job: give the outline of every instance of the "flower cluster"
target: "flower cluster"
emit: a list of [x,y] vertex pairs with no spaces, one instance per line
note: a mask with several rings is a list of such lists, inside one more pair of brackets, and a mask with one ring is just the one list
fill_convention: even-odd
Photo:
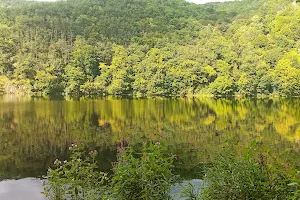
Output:
[[57,159],[54,161],[54,165],[61,165],[61,161]]
[[71,147],[69,147],[69,150],[72,150],[78,147],[76,144],[72,143]]
[[95,156],[99,153],[95,150],[93,152],[92,150],[89,154],[93,156]]

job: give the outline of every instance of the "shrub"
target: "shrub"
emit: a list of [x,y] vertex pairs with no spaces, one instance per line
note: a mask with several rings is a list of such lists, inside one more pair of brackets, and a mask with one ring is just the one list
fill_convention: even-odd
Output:
[[288,185],[292,190],[293,191],[290,198],[288,199],[293,200],[299,200],[300,198],[300,176],[299,178],[300,172],[297,172],[297,176],[296,179],[292,179],[291,183]]
[[200,191],[196,191],[195,188],[195,186],[191,184],[189,184],[185,187],[184,187],[180,195],[183,198],[187,200],[201,200],[201,193]]
[[44,193],[50,200],[64,200],[68,199],[77,200],[99,200],[103,199],[124,200],[134,200],[138,199],[145,200],[165,200],[170,198],[169,193],[171,185],[177,177],[172,173],[174,157],[173,155],[169,156],[166,155],[166,148],[158,143],[154,144],[150,143],[144,145],[141,153],[135,153],[132,147],[125,149],[121,149],[118,155],[118,160],[114,165],[113,169],[114,173],[110,180],[106,173],[97,171],[98,167],[95,159],[96,151],[91,151],[88,156],[83,149],[75,145],[70,146],[71,154],[71,160],[62,162],[57,159],[54,163],[56,168],[48,170],[47,179],[44,183]]
[[114,191],[114,195],[116,199],[121,200],[164,200],[169,199],[169,191],[172,183],[176,178],[172,172],[173,166],[174,156],[165,156],[166,148],[158,143],[154,144],[150,143],[151,144],[145,144],[141,153],[136,156],[133,149],[131,147],[119,153],[118,157],[118,161],[114,164],[114,175],[111,183],[113,187]]
[[229,155],[221,157],[219,159],[212,167],[208,168],[205,179],[207,186],[205,187],[201,196],[205,200],[225,200],[229,199],[234,200],[234,199],[239,200],[258,199],[263,200],[280,199],[282,200],[287,199],[290,192],[288,189],[287,179],[281,174],[271,170],[268,167],[249,159],[240,158]]
[[[58,160],[55,161],[55,169],[48,169],[47,180],[44,185],[44,193],[50,200],[97,200],[161,200],[172,199],[169,195],[172,183],[176,181],[177,177],[172,172],[174,159],[174,155],[168,156],[166,153],[166,148],[162,145],[158,143],[144,144],[141,153],[136,153],[132,147],[119,149],[118,160],[114,165],[112,177],[108,178],[106,173],[97,171],[99,170],[96,160],[97,151],[93,151],[88,154],[79,146],[73,144],[70,148],[71,154],[70,160],[62,162]],[[300,198],[300,185],[299,172],[286,166],[279,168],[274,165],[268,168],[268,161],[263,154],[258,154],[253,151],[257,147],[246,149],[244,157],[236,157],[234,154],[226,153],[217,160],[206,170],[205,183],[203,190],[200,192],[194,188],[191,184],[183,190],[180,196],[187,200],[253,200],[259,199],[260,200],[296,200]],[[253,159],[257,157],[258,163]]]
[[107,194],[106,189],[107,174],[102,172],[98,172],[97,169],[98,167],[95,159],[97,152],[95,151],[90,152],[88,156],[82,148],[75,145],[70,146],[71,156],[71,160],[62,162],[58,160],[54,161],[55,169],[48,169],[47,179],[44,183],[44,192],[45,196],[52,200],[65,200],[69,199],[76,200],[98,200],[105,199]]

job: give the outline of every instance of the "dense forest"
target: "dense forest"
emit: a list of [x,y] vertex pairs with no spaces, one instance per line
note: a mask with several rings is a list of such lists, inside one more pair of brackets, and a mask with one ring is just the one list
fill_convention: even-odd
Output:
[[73,95],[132,95],[140,97],[145,96],[187,96],[206,95],[225,96],[229,95],[248,96],[300,96],[300,5],[294,0],[247,0],[223,3],[213,3],[198,5],[181,0],[64,0],[53,2],[44,2],[20,0],[0,0],[0,93],[20,93],[34,95],[52,95],[56,94]]

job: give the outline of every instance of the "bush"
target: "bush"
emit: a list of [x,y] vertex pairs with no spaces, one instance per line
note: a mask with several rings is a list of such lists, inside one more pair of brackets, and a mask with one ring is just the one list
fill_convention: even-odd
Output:
[[50,200],[65,200],[69,199],[76,200],[99,200],[103,199],[124,200],[134,200],[138,199],[145,200],[165,200],[170,198],[169,193],[171,185],[176,177],[172,174],[174,156],[166,156],[166,148],[158,143],[154,144],[144,144],[142,154],[135,154],[133,148],[122,149],[118,155],[118,160],[114,165],[114,173],[110,179],[106,173],[96,171],[99,169],[95,160],[96,151],[91,151],[88,156],[83,149],[75,145],[70,146],[71,154],[71,160],[62,162],[58,160],[55,161],[55,169],[49,169],[44,186],[44,193]]
[[45,196],[52,200],[97,200],[106,199],[106,188],[107,174],[102,172],[98,172],[97,169],[98,167],[95,159],[97,152],[95,151],[90,152],[88,156],[81,148],[76,145],[72,145],[70,148],[71,152],[71,160],[62,162],[58,160],[54,161],[55,169],[48,169],[47,179],[44,183],[44,192]]
[[207,186],[205,187],[201,196],[205,200],[225,200],[229,199],[244,200],[252,199],[254,200],[258,199],[262,200],[281,199],[281,200],[288,199],[289,194],[291,193],[288,189],[288,185],[286,177],[283,175],[274,171],[263,165],[249,159],[233,157],[232,155],[220,157],[213,166],[207,169],[205,180]]
[[288,199],[293,200],[299,200],[300,198],[300,176],[299,178],[300,172],[297,172],[297,177],[295,177],[295,181],[293,178],[290,184],[288,185],[291,189],[293,191],[290,198]]
[[138,156],[140,157],[135,157],[133,148],[129,148],[119,153],[117,162],[114,166],[114,175],[111,183],[113,187],[114,191],[114,195],[116,199],[121,200],[138,200],[136,199],[145,200],[165,200],[170,198],[169,193],[171,185],[176,178],[172,172],[173,166],[174,156],[165,156],[166,150],[163,146],[158,143],[154,144],[150,143],[149,145],[144,144],[142,152]]
[[184,187],[180,195],[182,197],[187,200],[201,200],[201,193],[200,191],[196,191],[194,186],[191,184],[187,185],[189,186]]
[[[141,153],[136,153],[132,147],[119,149],[118,160],[114,165],[112,177],[107,177],[107,174],[103,172],[98,172],[98,167],[95,159],[97,152],[93,151],[88,154],[75,144],[70,147],[71,153],[71,157],[70,161],[55,161],[55,169],[49,169],[46,181],[44,187],[45,194],[49,199],[58,200],[104,200],[163,200],[172,199],[169,195],[171,186],[178,178],[172,172],[174,159],[174,155],[168,156],[166,153],[166,148],[162,145],[158,143],[144,144]],[[201,193],[190,185],[182,191],[181,196],[188,200],[254,200],[286,200],[288,199],[295,200],[299,199],[300,188],[299,171],[283,167],[278,168],[274,165],[268,168],[268,160],[261,154],[253,153],[252,148],[248,148],[243,157],[237,157],[232,154],[225,153],[225,156],[221,156],[213,165],[207,168],[204,187]],[[258,163],[253,159],[258,157]]]

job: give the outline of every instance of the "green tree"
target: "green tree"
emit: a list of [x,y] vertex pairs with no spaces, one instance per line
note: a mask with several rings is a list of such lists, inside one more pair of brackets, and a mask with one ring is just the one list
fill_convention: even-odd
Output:
[[87,78],[87,77],[81,68],[68,65],[65,70],[66,71],[64,77],[66,81],[66,85],[65,92],[67,95],[80,95],[80,86],[84,84],[86,82]]

